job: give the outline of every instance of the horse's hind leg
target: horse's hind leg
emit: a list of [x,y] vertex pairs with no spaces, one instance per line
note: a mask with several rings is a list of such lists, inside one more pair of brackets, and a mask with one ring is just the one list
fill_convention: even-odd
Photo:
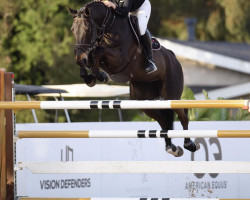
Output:
[[[188,124],[189,122],[187,114],[188,114],[188,109],[178,109],[174,111],[176,112],[181,123],[183,127],[183,130],[188,130]],[[194,152],[200,149],[200,145],[199,144],[194,142],[189,138],[185,138],[184,141],[184,148],[192,152]]]
[[[173,110],[165,109],[167,110],[160,109],[162,110],[143,110],[148,116],[155,119],[160,125],[163,130],[172,130],[173,128],[174,116],[174,112]],[[171,154],[175,156],[175,157],[179,157],[183,155],[183,150],[181,147],[177,146],[177,147],[171,142],[171,138],[165,138],[166,146],[166,151]]]
[[[130,85],[130,98],[136,100],[143,100],[148,99],[146,100],[151,100],[159,98],[160,95],[159,90],[159,82],[144,83],[140,82],[131,82]],[[150,117],[156,120],[160,125],[163,130],[173,130],[174,112],[173,110],[165,109],[145,109],[144,112],[146,114]],[[171,138],[167,138],[165,139],[166,143],[166,151],[171,154],[177,157],[179,157],[183,155],[183,151],[181,147],[177,147],[171,142]]]

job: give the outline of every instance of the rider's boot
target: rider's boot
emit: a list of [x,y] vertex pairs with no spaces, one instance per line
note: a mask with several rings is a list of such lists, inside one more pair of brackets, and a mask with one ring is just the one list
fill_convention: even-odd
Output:
[[142,49],[144,53],[147,60],[147,64],[145,70],[147,74],[149,74],[154,72],[158,69],[157,68],[154,61],[153,57],[152,48],[152,44],[151,39],[147,31],[146,32],[144,35],[140,36],[140,40],[142,47]]

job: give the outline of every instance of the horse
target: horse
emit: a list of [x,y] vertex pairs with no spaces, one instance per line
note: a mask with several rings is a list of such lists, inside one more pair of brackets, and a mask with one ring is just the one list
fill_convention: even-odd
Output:
[[[123,83],[129,81],[130,91],[130,100],[179,100],[182,94],[184,84],[182,67],[175,55],[172,51],[163,47],[153,52],[154,59],[158,70],[150,74],[146,74],[144,69],[145,63],[145,57],[143,53],[138,39],[131,26],[129,18],[118,16],[112,9],[107,7],[101,2],[91,2],[77,10],[67,8],[74,18],[71,29],[75,39],[75,46],[74,51],[76,63],[80,66],[80,76],[84,79],[85,83],[91,87],[95,85],[96,79],[102,82],[108,82],[108,74],[111,80]],[[143,112],[151,118],[155,119],[159,124],[163,130],[173,130],[174,113],[177,114],[184,130],[188,130],[188,124],[189,122],[187,109],[144,109]],[[174,145],[170,138],[165,138],[165,150],[169,153],[176,157],[180,157],[184,153],[182,147]],[[184,148],[192,152],[196,151],[200,148],[198,143],[193,142],[190,138],[184,138]],[[101,72],[100,68],[104,69]]]

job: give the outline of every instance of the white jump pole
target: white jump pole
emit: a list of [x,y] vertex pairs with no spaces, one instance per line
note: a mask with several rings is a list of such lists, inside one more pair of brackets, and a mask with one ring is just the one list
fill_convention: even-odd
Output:
[[194,162],[186,161],[179,161],[175,162],[171,161],[81,161],[79,162],[21,162],[16,165],[15,170],[20,170],[25,168],[29,170],[35,174],[72,174],[89,173],[94,174],[107,173],[111,174],[124,173],[206,173],[241,174],[250,174],[250,162],[244,162],[222,161],[192,161]]
[[75,131],[70,131],[17,131],[16,136],[19,138],[188,138],[186,137],[193,138],[250,138],[250,130],[171,130],[167,131],[161,130],[91,130]]
[[[111,198],[47,198],[49,197],[41,198],[23,197],[22,197],[18,199],[21,200],[44,200],[42,199],[51,200],[229,200],[229,199],[208,198],[210,199],[203,198],[113,198],[115,197]],[[234,200],[235,199],[230,199],[230,200]],[[246,199],[245,199],[243,200],[248,200]],[[238,198],[237,200],[239,200]]]
[[240,108],[249,109],[249,100],[199,100],[145,100],[141,101],[131,100],[126,100],[122,101],[116,100],[107,101],[109,100],[105,101],[39,101],[29,102],[25,101],[9,102],[0,102],[0,109],[170,109],[193,108]]
[[[41,198],[23,197],[22,197],[18,199],[21,200],[44,200],[42,199],[50,200],[230,200],[229,199],[227,199],[209,198],[210,199],[202,198],[113,198],[115,197],[111,198],[47,198],[49,197]],[[230,199],[231,200],[233,200],[234,199]],[[245,200],[247,200],[246,198]]]

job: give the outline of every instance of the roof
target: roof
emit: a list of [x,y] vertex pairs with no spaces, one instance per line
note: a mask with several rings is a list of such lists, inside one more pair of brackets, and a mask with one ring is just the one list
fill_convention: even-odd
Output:
[[15,93],[18,94],[26,94],[33,95],[45,93],[66,93],[67,91],[60,89],[56,88],[52,89],[46,87],[31,85],[26,85],[16,84],[14,85],[15,91]]
[[[219,98],[220,97],[222,97],[226,99],[231,99],[249,95],[250,91],[249,90],[250,86],[250,82],[246,83],[241,84],[225,87],[212,90],[207,91],[210,99],[215,100]],[[195,94],[195,98],[198,100],[204,100],[205,98],[204,94],[201,92],[202,93]]]
[[203,50],[227,56],[250,62],[250,45],[249,45],[245,43],[239,43],[219,42],[215,42],[211,41],[207,42],[195,41],[185,41],[175,40],[171,40],[172,42],[188,46]]
[[41,94],[38,96],[52,96],[56,97],[60,96],[65,97],[114,97],[124,95],[128,95],[129,93],[129,87],[127,86],[108,85],[106,84],[98,84],[93,87],[90,87],[85,84],[72,84],[70,85],[46,85],[42,86],[45,87],[49,89],[59,89],[64,90],[68,93],[57,94],[59,93],[47,94]]
[[[67,97],[82,97],[86,98],[91,97],[115,97],[123,95],[129,95],[129,87],[125,86],[111,85],[99,84],[94,87],[89,87],[84,84],[60,85],[53,85],[35,86],[31,86],[21,85],[15,84],[15,90],[16,94],[25,94],[42,96],[51,97],[60,97],[58,96]],[[239,85],[226,87],[220,86],[189,86],[195,94],[196,99],[204,99],[204,94],[203,96],[202,90],[204,89],[208,92],[211,99],[217,99],[218,97],[231,98],[247,95],[249,94],[250,83],[245,83]]]
[[162,46],[166,48],[170,49],[178,56],[192,60],[205,63],[210,64],[230,70],[232,70],[246,74],[250,74],[250,57],[249,59],[250,51],[250,45],[246,44],[241,44],[221,42],[205,42],[193,41],[195,42],[188,41],[170,40],[162,39],[158,39]]

